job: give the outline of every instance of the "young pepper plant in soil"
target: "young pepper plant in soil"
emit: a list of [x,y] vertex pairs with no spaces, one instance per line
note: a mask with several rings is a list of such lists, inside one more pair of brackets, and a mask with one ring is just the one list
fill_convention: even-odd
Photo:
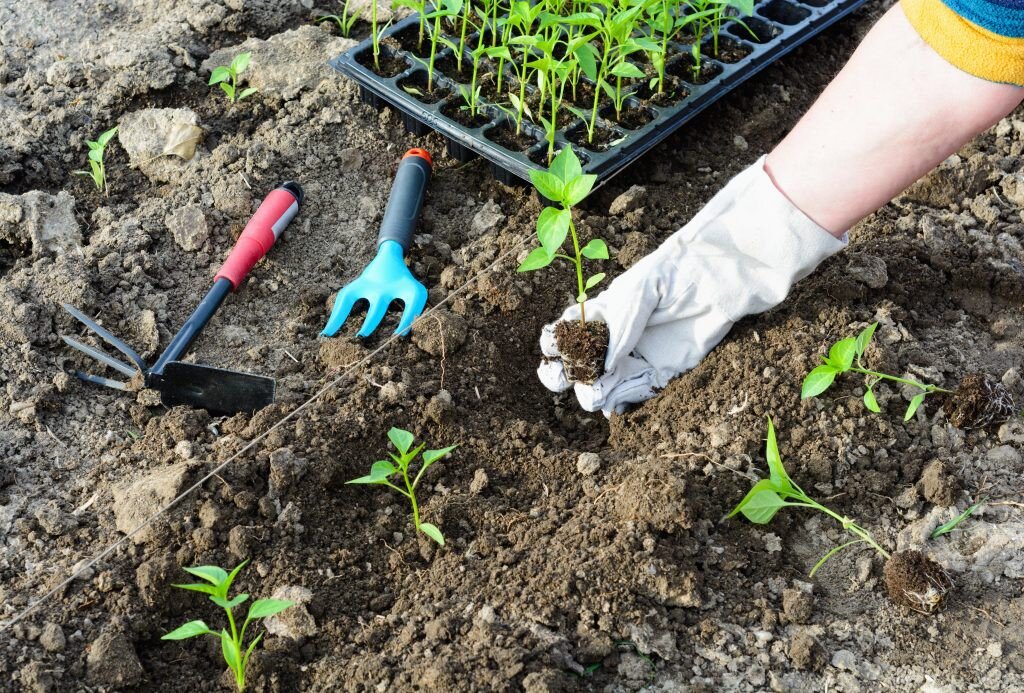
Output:
[[116,126],[104,132],[94,141],[86,141],[89,150],[88,159],[90,167],[89,171],[82,170],[74,171],[74,174],[90,178],[98,190],[102,191],[108,197],[109,193],[105,171],[105,164],[104,159],[106,146],[117,132],[118,128]]
[[[545,208],[538,217],[536,231],[540,246],[531,251],[518,267],[519,272],[535,271],[547,267],[557,258],[571,263],[575,271],[577,292],[576,300],[580,307],[580,320],[578,324],[562,322],[556,326],[556,336],[561,351],[566,358],[567,371],[572,367],[571,378],[580,382],[591,382],[601,375],[609,331],[604,323],[587,323],[585,307],[589,292],[605,278],[603,271],[585,278],[583,259],[604,260],[609,258],[607,245],[602,239],[593,239],[581,247],[571,211],[591,192],[597,176],[583,173],[579,160],[572,148],[567,146],[555,157],[547,171],[530,171],[530,177],[539,194],[558,205]],[[569,256],[561,251],[567,237],[571,239],[573,254]]]
[[851,372],[868,376],[868,385],[864,397],[864,404],[872,412],[879,413],[881,410],[873,389],[883,380],[911,386],[919,390],[909,404],[904,416],[904,421],[909,421],[921,406],[927,396],[938,393],[953,394],[952,391],[907,378],[903,378],[866,368],[863,363],[863,358],[879,323],[874,323],[863,330],[857,336],[844,339],[836,343],[831,347],[827,356],[823,357],[825,363],[812,370],[806,377],[802,386],[801,398],[806,399],[818,396],[829,389],[839,374]]
[[[446,456],[457,447],[453,445],[437,450],[425,450],[425,442],[413,448],[414,436],[411,432],[394,427],[388,431],[388,437],[398,451],[397,455],[389,452],[390,461],[386,460],[375,461],[371,468],[370,474],[347,482],[349,484],[375,484],[387,486],[408,498],[411,504],[415,528],[443,547],[445,540],[440,530],[433,524],[421,521],[416,494],[416,489],[423,475],[432,464]],[[410,478],[409,466],[422,451],[422,457],[419,470],[414,477]],[[392,483],[389,479],[400,473],[404,488]]]
[[252,53],[244,52],[235,56],[229,66],[219,66],[212,70],[208,85],[218,84],[232,103],[243,100],[258,91],[255,87],[249,87],[239,91],[238,79],[245,72],[249,65]]
[[867,544],[886,560],[884,571],[889,596],[892,600],[922,613],[934,613],[943,606],[946,596],[953,587],[952,579],[940,566],[916,551],[904,551],[891,554],[883,548],[867,530],[851,518],[838,513],[811,498],[790,477],[782,462],[773,421],[769,418],[766,450],[769,478],[758,481],[740,502],[726,517],[730,519],[739,513],[755,524],[768,524],[779,510],[786,508],[808,508],[824,514],[835,520],[855,538],[828,551],[809,571],[810,578],[831,558],[845,549],[860,544]]
[[162,636],[162,640],[182,640],[204,635],[211,635],[220,638],[223,657],[233,675],[239,693],[245,690],[245,673],[252,652],[263,637],[262,632],[245,647],[246,630],[252,622],[274,615],[294,605],[290,600],[260,599],[252,602],[245,620],[239,629],[232,611],[250,598],[245,592],[228,599],[228,591],[237,575],[248,564],[246,559],[229,573],[220,567],[212,566],[185,567],[185,571],[202,579],[205,583],[173,585],[178,588],[208,594],[210,601],[225,610],[230,630],[223,629],[218,633],[212,630],[201,620],[193,620]]

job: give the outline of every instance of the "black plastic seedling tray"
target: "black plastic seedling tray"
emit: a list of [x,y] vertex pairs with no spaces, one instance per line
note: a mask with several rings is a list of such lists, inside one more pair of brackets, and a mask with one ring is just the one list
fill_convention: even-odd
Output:
[[[730,24],[721,32],[719,58],[708,57],[711,48],[705,49],[700,84],[692,78],[690,46],[683,44],[674,45],[674,53],[667,63],[666,73],[678,75],[680,88],[672,93],[686,95],[671,103],[658,104],[638,99],[643,84],[636,84],[627,105],[648,120],[631,129],[602,118],[603,124],[614,131],[614,138],[604,152],[588,148],[582,121],[575,117],[556,133],[556,151],[570,143],[579,156],[586,172],[598,175],[597,188],[691,119],[752,76],[862,5],[867,0],[757,0],[754,15],[742,20],[757,36],[757,40],[739,24]],[[398,22],[382,33],[382,57],[392,65],[394,74],[385,78],[373,71],[372,42],[368,39],[330,61],[330,65],[359,84],[362,101],[380,109],[388,104],[401,113],[406,129],[421,136],[433,129],[446,138],[448,154],[464,162],[480,156],[489,161],[495,178],[507,185],[529,180],[529,170],[543,170],[548,146],[541,128],[523,121],[523,131],[534,143],[521,152],[510,149],[492,139],[499,129],[514,130],[514,121],[507,113],[485,97],[481,121],[475,128],[458,123],[450,114],[463,103],[458,87],[469,83],[468,74],[438,68],[454,61],[450,47],[438,51],[434,69],[435,92],[446,95],[432,104],[422,101],[427,72],[423,62],[399,46],[403,34],[418,31],[417,14]],[[611,105],[601,105],[603,116]]]

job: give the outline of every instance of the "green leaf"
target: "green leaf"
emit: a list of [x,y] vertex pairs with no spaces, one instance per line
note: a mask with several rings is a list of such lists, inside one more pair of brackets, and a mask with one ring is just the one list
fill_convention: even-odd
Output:
[[600,239],[593,239],[581,250],[581,254],[585,257],[596,260],[599,259],[605,260],[609,259],[609,253],[606,243]]
[[581,175],[567,183],[565,187],[564,200],[565,205],[571,207],[578,204],[589,195],[597,179],[596,175],[587,174],[589,175]]
[[206,624],[201,620],[195,620],[185,624],[161,637],[162,640],[182,640],[198,636],[212,633]]
[[630,79],[639,79],[644,77],[643,71],[631,62],[623,61],[614,66],[610,72],[613,76]]
[[354,479],[346,482],[346,484],[374,484],[385,483],[390,476],[398,471],[396,467],[392,463],[385,460],[377,461],[373,464],[369,475]]
[[766,458],[769,469],[769,473],[770,479],[776,489],[783,493],[790,493],[794,490],[791,478],[789,477],[782,461],[778,446],[776,433],[772,419],[768,417],[768,430],[766,444]]
[[231,69],[238,75],[242,74],[249,66],[251,57],[251,53],[247,52],[244,52],[237,55],[231,62]]
[[571,211],[564,209],[559,209],[552,207],[546,207],[539,215],[536,226],[538,239],[543,247],[549,255],[553,256],[563,244],[568,233],[571,220]]
[[806,377],[803,383],[801,393],[801,399],[806,399],[815,397],[823,393],[832,385],[838,372],[836,368],[828,364],[826,364],[813,369]]
[[191,591],[199,592],[211,595],[217,595],[217,587],[212,585],[200,584],[173,584],[174,587]]
[[921,393],[914,397],[911,401],[905,414],[904,422],[909,422],[913,417],[925,399],[926,393]]
[[229,84],[223,82],[218,85],[233,102],[234,100],[234,94],[235,90],[234,87]]
[[584,74],[592,81],[596,82],[598,78],[598,58],[597,51],[591,43],[585,42],[576,47],[574,54]]
[[211,596],[211,601],[221,608],[228,610],[232,609],[248,600],[249,596],[248,594],[242,593],[230,600],[217,596]]
[[195,576],[205,580],[217,587],[228,578],[228,573],[220,567],[214,566],[198,566],[196,567],[183,567],[185,571]]
[[456,444],[442,449],[434,450],[427,450],[423,452],[422,457],[424,466],[429,465],[449,454],[450,452],[458,447]]
[[845,372],[852,367],[854,358],[856,354],[857,343],[855,338],[847,338],[836,343],[831,347],[827,361],[831,365],[841,372]]
[[249,563],[249,559],[246,559],[233,569],[226,579],[221,585],[221,596],[226,597],[228,590],[241,570]]
[[753,14],[754,4],[755,0],[726,0],[725,4],[726,4],[735,8],[744,16],[749,16]]
[[488,57],[494,59],[500,59],[511,60],[513,59],[510,51],[506,46],[496,46],[485,49],[484,54]]
[[875,332],[879,324],[876,322],[864,329],[856,338],[856,353],[858,357],[863,356],[872,339]]
[[208,85],[212,85],[230,80],[231,76],[229,69],[223,66],[215,68],[211,73]]
[[983,505],[987,502],[988,498],[986,497],[969,507],[957,517],[950,521],[936,528],[929,537],[934,539],[950,532],[958,526],[963,521],[979,509]]
[[867,409],[875,413],[880,413],[881,410],[872,388],[868,388],[864,396],[864,403]]
[[264,618],[274,615],[294,605],[294,602],[286,600],[266,599],[261,599],[253,602],[249,609],[247,619],[252,620]]
[[431,539],[438,543],[439,545],[444,546],[445,542],[444,538],[440,530],[432,524],[424,522],[420,524],[419,529]]
[[539,247],[530,252],[529,254],[519,266],[516,272],[524,272],[531,271],[543,268],[549,265],[554,258],[545,248]]
[[530,170],[530,177],[531,181],[539,193],[544,197],[553,202],[562,202],[564,190],[565,186],[558,176],[545,171]]
[[606,275],[605,273],[599,273],[588,278],[585,283],[584,290],[585,292],[592,288],[602,281]]
[[245,89],[239,94],[238,99],[240,101],[250,96],[258,91],[256,88],[250,87]]
[[225,661],[233,672],[239,672],[241,663],[238,649],[231,636],[226,630],[222,629],[220,636],[223,656]]
[[105,147],[110,140],[117,132],[118,128],[117,129],[117,125],[101,134],[98,138],[97,143],[100,147]]
[[414,435],[410,432],[393,426],[387,433],[389,439],[400,453],[404,454],[408,452],[414,441]]
[[750,521],[756,524],[767,524],[781,508],[787,505],[783,498],[779,495],[771,479],[763,479],[756,484],[727,517],[731,517],[740,512]]
[[104,155],[103,149],[91,149],[88,153],[88,159],[93,162],[102,162]]
[[260,633],[249,645],[242,660],[242,669],[243,673],[247,668],[247,665],[250,657],[257,644],[260,642],[264,634],[265,633]]
[[561,181],[563,185],[582,175],[582,168],[579,160],[574,150],[570,147],[564,147],[556,156],[551,163],[548,170]]

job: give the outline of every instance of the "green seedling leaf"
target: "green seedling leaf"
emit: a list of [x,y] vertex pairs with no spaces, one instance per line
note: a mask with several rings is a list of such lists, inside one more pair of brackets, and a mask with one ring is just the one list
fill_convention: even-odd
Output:
[[113,136],[117,133],[118,129],[116,125],[115,127],[108,130],[103,133],[99,136],[96,144],[101,148],[105,147]]
[[221,583],[220,587],[222,596],[226,596],[228,590],[241,570],[249,563],[249,558],[243,561],[230,572],[225,580]]
[[161,637],[162,640],[169,640],[176,641],[213,633],[202,620],[195,620],[185,624]]
[[224,570],[216,566],[199,566],[197,567],[185,567],[184,570],[193,575],[209,582],[215,586],[218,586],[227,580],[229,574]]
[[589,79],[595,82],[598,80],[598,61],[599,57],[596,50],[593,45],[588,42],[579,45],[574,49],[574,54],[584,75]]
[[548,207],[543,209],[537,220],[537,231],[538,239],[548,255],[553,256],[563,244],[568,233],[571,220],[570,210]]
[[856,338],[856,353],[858,357],[862,357],[870,343],[879,324],[876,322],[864,329]]
[[250,644],[246,651],[244,656],[242,660],[242,670],[245,671],[250,657],[257,644],[262,640],[264,633],[260,633]]
[[496,46],[496,47],[485,48],[484,54],[491,59],[503,59],[509,61],[513,59],[510,50],[505,46]]
[[265,618],[272,616],[294,605],[294,602],[286,600],[270,599],[261,599],[253,602],[249,609],[247,620],[253,620]]
[[245,89],[239,94],[238,99],[240,101],[244,99],[253,94],[257,93],[258,89],[251,87]]
[[225,661],[233,672],[239,672],[241,664],[238,651],[235,643],[231,636],[226,630],[222,629],[220,636],[223,656]]
[[769,480],[761,480],[752,488],[737,507],[730,513],[729,518],[738,512],[742,513],[748,520],[756,524],[767,524],[779,510],[787,505],[786,501],[779,495],[773,483]]
[[567,206],[574,206],[578,204],[589,195],[597,179],[597,175],[588,174],[586,175],[581,175],[567,182],[565,189],[564,202]]
[[964,512],[952,520],[936,528],[929,537],[935,539],[950,532],[987,502],[988,498],[986,497],[967,508]]
[[755,0],[726,0],[726,4],[737,9],[742,16],[749,16],[753,14]]
[[926,393],[920,393],[912,399],[906,411],[904,418],[904,422],[909,422],[913,417],[924,401]]
[[103,161],[104,153],[103,149],[99,148],[93,148],[88,153],[88,158],[91,162],[95,162],[99,163]]
[[854,358],[856,354],[857,342],[855,338],[847,338],[838,342],[831,347],[827,361],[832,366],[840,372],[844,372],[848,370],[852,367]]
[[208,85],[212,85],[224,82],[230,80],[231,76],[230,69],[224,66],[214,68],[211,74]]
[[235,88],[229,84],[222,82],[219,85],[220,87],[231,100],[234,101]]
[[432,524],[423,522],[419,528],[424,534],[443,547],[445,544],[445,540],[440,530]]
[[548,169],[550,173],[559,179],[564,185],[582,175],[582,168],[579,160],[572,147],[565,147],[556,155]]
[[444,457],[459,446],[454,445],[437,450],[427,450],[422,453],[423,465],[425,467]]
[[211,601],[220,607],[229,610],[245,602],[249,598],[249,594],[242,593],[230,600],[217,596],[212,596]]
[[390,462],[384,460],[377,461],[372,465],[370,474],[356,479],[345,482],[348,484],[375,484],[386,483],[389,477],[398,471],[397,467]]
[[794,490],[794,486],[783,464],[778,446],[776,433],[772,419],[768,417],[768,432],[766,442],[766,459],[769,469],[769,477],[775,489],[784,494],[791,494]]
[[233,70],[236,75],[242,74],[249,66],[251,57],[251,53],[247,52],[244,52],[237,55],[231,62],[231,70]]
[[585,291],[588,291],[602,281],[606,277],[605,273],[599,273],[588,278],[585,283]]
[[833,383],[839,371],[833,365],[825,364],[814,369],[807,375],[803,383],[801,393],[801,398],[806,399],[815,397],[826,391]]
[[533,184],[542,196],[553,202],[562,202],[563,196],[565,185],[559,177],[546,171],[541,171],[531,170],[529,175]]
[[517,269],[518,272],[525,272],[540,269],[549,266],[554,258],[544,247],[539,247],[530,252]]
[[608,249],[606,243],[600,239],[593,239],[582,249],[581,254],[590,259],[601,259],[605,260],[609,259]]
[[643,71],[635,65],[629,62],[619,62],[611,71],[611,74],[616,77],[631,79],[642,79],[644,75]]
[[213,585],[201,584],[173,584],[172,586],[182,589],[198,592],[210,595],[218,595],[217,587]]
[[410,432],[396,427],[392,427],[387,434],[389,439],[394,445],[399,452],[403,454],[408,452],[414,441],[414,435]]
[[864,396],[864,403],[867,409],[875,413],[880,413],[881,409],[872,388],[868,388]]

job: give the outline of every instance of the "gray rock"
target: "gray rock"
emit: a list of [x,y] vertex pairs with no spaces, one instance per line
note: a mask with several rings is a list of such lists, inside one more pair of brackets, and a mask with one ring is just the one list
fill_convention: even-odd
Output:
[[997,465],[1011,467],[1018,465],[1021,461],[1021,453],[1015,448],[1009,445],[1001,445],[988,451],[986,458],[988,461]]
[[[158,509],[163,507],[176,497],[184,485],[188,472],[188,463],[180,462],[157,470],[140,478],[124,482],[113,487],[115,525],[118,530],[126,534],[132,531],[148,518]],[[154,526],[149,526],[135,534],[132,539],[136,544],[144,543],[152,534]]]
[[633,185],[628,189],[613,200],[609,208],[609,214],[613,216],[621,215],[637,209],[642,205],[647,192],[645,187],[638,185]]
[[198,118],[191,109],[151,108],[129,113],[122,116],[118,126],[118,141],[127,154],[132,167],[138,169],[153,182],[172,182],[180,179],[182,172],[189,167],[189,161],[180,156],[165,153],[174,143],[197,138]]
[[19,196],[0,193],[0,239],[17,246],[29,246],[35,255],[71,252],[81,246],[82,240],[81,231],[75,216],[75,198],[65,191],[61,191],[55,196],[39,191],[32,191]]
[[309,589],[299,586],[288,585],[276,588],[270,598],[276,599],[287,600],[294,602],[293,606],[263,621],[267,630],[272,635],[297,639],[314,636],[319,631],[314,619],[305,606],[313,599],[313,594]]
[[315,26],[308,25],[277,34],[266,40],[251,38],[239,45],[224,48],[214,52],[200,66],[208,75],[216,66],[229,65],[234,56],[247,51],[251,53],[251,61],[241,80],[248,86],[255,87],[262,95],[276,94],[287,100],[295,98],[302,90],[312,88],[325,79],[334,79],[327,64],[328,60],[356,45],[356,41],[332,35]]
[[844,670],[855,672],[858,670],[858,657],[852,651],[841,649],[834,652],[831,662],[832,666]]
[[479,468],[474,472],[474,477],[470,485],[470,492],[475,495],[478,495],[486,489],[489,483],[489,479],[485,469]]
[[882,258],[862,253],[851,253],[847,267],[848,274],[854,279],[873,289],[883,288],[888,282],[887,266]]
[[87,660],[88,681],[95,685],[117,687],[136,685],[141,681],[144,671],[142,666],[131,642],[123,633],[104,632],[90,645]]
[[493,199],[489,199],[477,212],[472,219],[470,226],[470,232],[473,237],[478,237],[489,231],[493,231],[499,227],[506,219],[506,215],[502,212],[501,207]]
[[53,653],[59,652],[64,650],[66,643],[66,638],[60,626],[56,623],[48,622],[43,626],[42,631],[39,637],[39,644],[47,651]]
[[592,475],[600,469],[601,463],[601,458],[597,453],[589,452],[585,452],[580,454],[577,460],[577,469],[580,474],[586,476]]
[[201,208],[196,205],[187,205],[174,210],[165,218],[165,223],[172,236],[179,247],[186,251],[195,251],[201,249],[206,243],[209,237],[209,231],[206,220]]

